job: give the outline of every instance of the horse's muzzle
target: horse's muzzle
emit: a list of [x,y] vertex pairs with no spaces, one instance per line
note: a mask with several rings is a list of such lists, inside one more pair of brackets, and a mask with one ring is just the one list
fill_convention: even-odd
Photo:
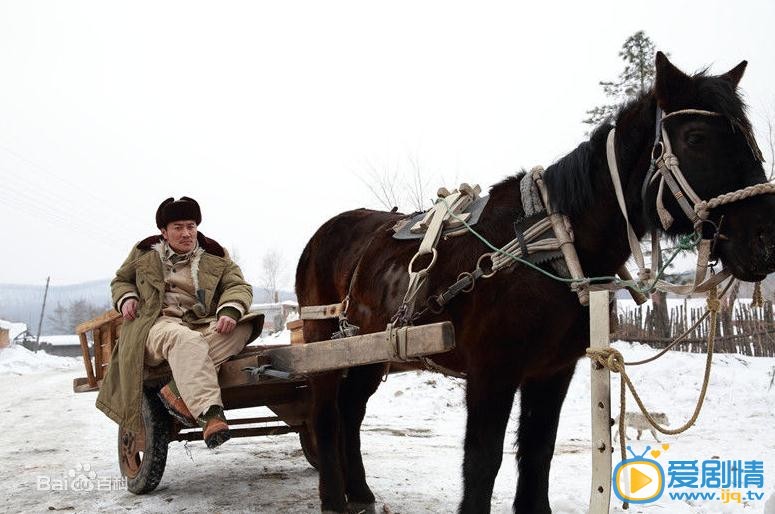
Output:
[[738,279],[751,282],[763,280],[769,273],[775,272],[775,222],[775,199],[770,194],[765,197],[748,200],[737,205],[729,205],[726,213],[721,231],[724,236],[717,240],[717,254],[726,268]]

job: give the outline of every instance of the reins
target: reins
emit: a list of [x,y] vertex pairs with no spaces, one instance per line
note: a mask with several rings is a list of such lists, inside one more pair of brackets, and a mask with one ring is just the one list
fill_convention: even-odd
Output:
[[[709,383],[716,331],[717,317],[720,306],[720,301],[715,286],[708,293],[706,313],[693,327],[680,336],[661,352],[650,358],[634,362],[625,362],[621,352],[613,348],[596,349],[588,348],[585,354],[600,368],[605,368],[610,371],[621,375],[620,385],[619,440],[622,461],[626,460],[625,440],[626,426],[625,418],[626,408],[626,390],[629,390],[643,415],[653,428],[666,435],[675,435],[685,432],[697,421],[705,399]],[[672,429],[661,426],[658,421],[653,418],[640,397],[626,370],[626,364],[630,366],[644,364],[658,359],[679,342],[708,315],[710,315],[709,331],[707,337],[707,354],[704,374],[699,396],[690,419],[678,428]],[[725,295],[736,280],[731,279],[722,292],[721,297]]]

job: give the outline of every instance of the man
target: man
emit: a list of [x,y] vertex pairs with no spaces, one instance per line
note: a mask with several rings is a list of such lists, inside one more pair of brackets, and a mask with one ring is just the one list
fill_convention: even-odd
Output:
[[149,237],[138,243],[116,274],[111,284],[113,303],[124,319],[117,350],[113,355],[97,399],[97,407],[129,431],[141,431],[142,378],[144,366],[155,366],[167,361],[172,371],[173,379],[159,391],[160,398],[171,414],[186,426],[202,426],[204,440],[209,448],[217,447],[230,438],[217,378],[217,370],[224,361],[240,352],[246,344],[260,333],[263,316],[247,313],[252,301],[252,287],[245,281],[239,268],[217,242],[204,236],[198,229],[202,219],[199,204],[191,198],[183,197],[178,200],[165,199],[157,209],[156,222],[161,234]]

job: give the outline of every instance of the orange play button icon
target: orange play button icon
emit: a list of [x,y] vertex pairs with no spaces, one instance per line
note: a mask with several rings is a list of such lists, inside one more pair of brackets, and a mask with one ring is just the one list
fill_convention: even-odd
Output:
[[654,480],[636,468],[635,466],[630,469],[630,481],[631,493],[635,493],[653,481]]

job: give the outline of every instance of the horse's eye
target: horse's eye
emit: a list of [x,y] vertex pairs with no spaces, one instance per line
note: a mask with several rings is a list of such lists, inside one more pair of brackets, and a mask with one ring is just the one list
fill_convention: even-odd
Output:
[[690,132],[687,137],[687,144],[690,146],[698,146],[704,143],[705,139],[704,134],[697,132]]

